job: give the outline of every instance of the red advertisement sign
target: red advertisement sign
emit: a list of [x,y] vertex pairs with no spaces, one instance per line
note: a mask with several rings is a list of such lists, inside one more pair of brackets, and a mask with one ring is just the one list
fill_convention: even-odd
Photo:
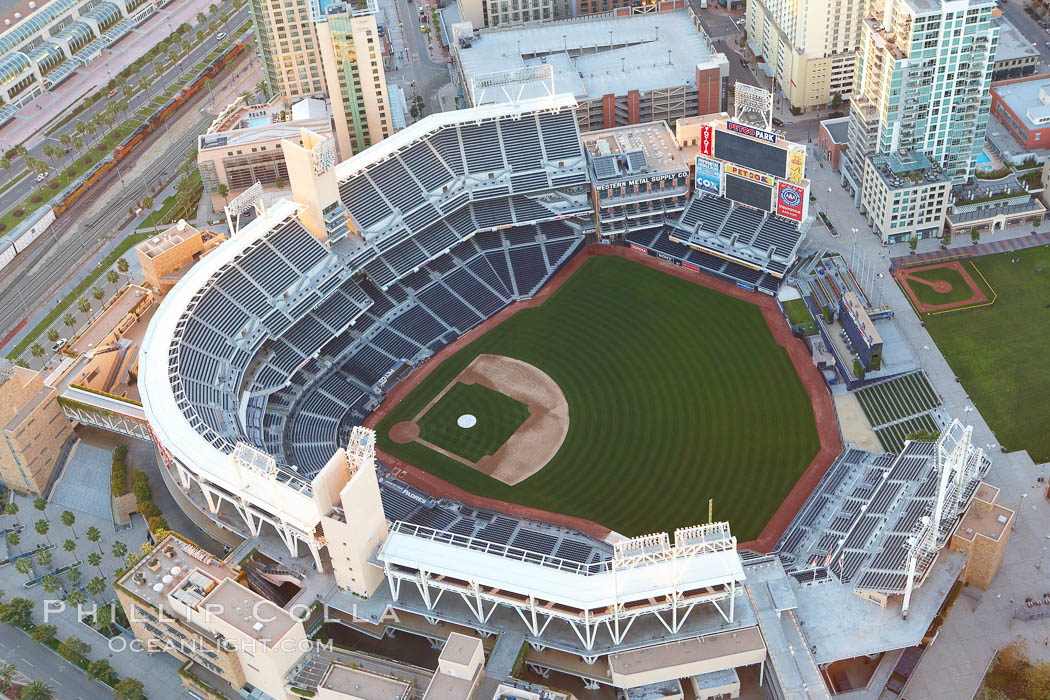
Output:
[[704,125],[700,127],[699,151],[701,155],[709,156],[713,156],[713,138],[714,128],[708,125]]
[[801,222],[803,217],[803,212],[805,192],[802,188],[785,182],[779,182],[778,186],[776,202],[776,213],[781,216],[796,221]]

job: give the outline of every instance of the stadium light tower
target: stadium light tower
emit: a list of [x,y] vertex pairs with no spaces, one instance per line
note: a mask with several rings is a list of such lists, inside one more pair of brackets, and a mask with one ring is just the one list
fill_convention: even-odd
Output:
[[734,90],[734,104],[735,110],[734,119],[740,122],[745,114],[756,113],[766,131],[772,130],[773,94],[763,88],[740,82],[736,82]]

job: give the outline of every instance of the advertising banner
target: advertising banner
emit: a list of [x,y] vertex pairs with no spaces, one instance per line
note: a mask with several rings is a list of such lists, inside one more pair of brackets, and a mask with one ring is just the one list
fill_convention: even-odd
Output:
[[778,186],[776,202],[776,213],[781,216],[801,223],[803,217],[803,212],[805,192],[802,188],[785,182],[779,182]]
[[698,155],[696,158],[696,178],[695,187],[698,192],[707,192],[716,195],[721,195],[722,191],[722,167],[720,162],[715,160]]
[[734,164],[726,162],[725,165],[726,172],[751,181],[763,183],[768,186],[773,186],[775,181],[774,177],[755,171],[746,169]]
[[732,121],[727,121],[726,126],[727,130],[731,131],[764,141],[771,144],[775,144],[777,140],[776,134],[755,128],[751,126]]
[[699,151],[701,155],[709,156],[713,155],[713,136],[714,130],[712,126],[708,125],[703,125],[700,129]]
[[797,184],[802,184],[804,174],[805,150],[803,146],[794,145],[789,148],[787,180]]

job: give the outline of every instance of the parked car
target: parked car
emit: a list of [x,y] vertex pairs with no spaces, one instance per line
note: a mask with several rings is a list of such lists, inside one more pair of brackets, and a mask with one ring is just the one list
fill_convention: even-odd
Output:
[[223,32],[221,32],[216,35],[216,40],[218,41],[222,41],[227,38],[227,33]]
[[829,113],[828,117],[831,118],[840,118],[846,116],[843,112],[839,111],[834,111],[830,113]]
[[784,126],[784,123],[782,119],[776,117],[772,117],[772,122],[773,126],[782,127]]
[[45,173],[41,173],[36,176],[36,180],[37,182],[41,182],[45,180],[48,176],[49,174],[50,173],[46,172]]
[[118,91],[114,88],[107,94],[107,98],[111,99],[115,97],[116,96]]
[[61,338],[55,342],[51,349],[52,352],[57,352],[69,342],[66,338]]

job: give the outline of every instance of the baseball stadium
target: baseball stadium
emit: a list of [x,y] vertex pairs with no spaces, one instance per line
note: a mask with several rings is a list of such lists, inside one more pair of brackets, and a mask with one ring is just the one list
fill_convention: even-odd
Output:
[[[256,187],[229,203],[230,236],[179,275],[150,322],[138,360],[142,403],[166,483],[177,502],[203,529],[239,552],[246,542],[281,563],[279,576],[326,593],[324,604],[364,617],[359,629],[378,638],[394,634],[387,612],[432,641],[441,625],[497,638],[485,672],[495,677],[519,668],[635,698],[662,697],[722,697],[752,683],[774,698],[803,697],[804,688],[824,687],[831,663],[904,648],[922,638],[966,557],[945,550],[990,464],[957,422],[935,442],[909,441],[900,453],[876,455],[842,445],[830,395],[803,342],[792,335],[774,294],[799,253],[810,221],[802,152],[773,133],[742,125],[724,114],[681,121],[675,136],[651,125],[581,135],[572,96],[558,96],[431,115],[339,164],[330,141],[304,130],[301,144],[283,143],[294,198],[267,204]],[[330,658],[313,650],[301,659],[247,680],[274,697],[315,692]],[[871,621],[871,632],[847,634],[839,620]],[[887,606],[898,613],[892,630],[874,623]],[[826,635],[809,644],[794,616],[805,616],[807,635]]]

